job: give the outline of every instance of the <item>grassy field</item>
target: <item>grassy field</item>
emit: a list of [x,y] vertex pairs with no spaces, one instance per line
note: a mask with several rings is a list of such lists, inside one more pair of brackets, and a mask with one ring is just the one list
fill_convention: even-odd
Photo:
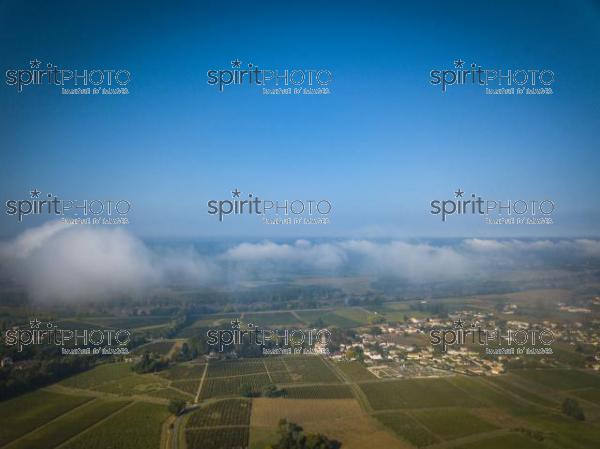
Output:
[[0,428],[0,446],[2,446],[34,430],[63,414],[79,406],[92,399],[91,397],[84,397],[72,395],[66,395],[39,390],[6,401],[0,402],[0,414],[2,421]]
[[287,398],[306,399],[337,399],[352,398],[354,397],[352,391],[348,385],[312,385],[310,386],[286,387],[285,389]]
[[352,381],[359,381],[372,380],[376,379],[376,376],[366,369],[360,362],[354,361],[348,362],[340,362],[335,365]]
[[476,407],[482,405],[479,401],[464,392],[445,379],[411,379],[407,380],[400,380],[359,384],[374,410],[413,408],[440,407]]
[[135,403],[110,417],[99,425],[90,429],[71,440],[63,447],[66,449],[159,449],[160,443],[162,422],[169,416],[166,406],[147,403]]
[[47,425],[27,435],[9,447],[12,449],[45,449],[52,448],[66,441],[120,409],[129,403],[125,401],[119,401],[97,399],[86,404],[75,411],[61,416]]
[[251,400],[229,399],[210,404],[198,409],[191,414],[186,424],[186,428],[233,425],[249,425],[251,413]]

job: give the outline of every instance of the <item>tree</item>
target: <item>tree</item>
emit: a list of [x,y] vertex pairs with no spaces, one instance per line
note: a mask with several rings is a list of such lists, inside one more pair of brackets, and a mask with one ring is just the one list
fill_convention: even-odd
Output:
[[187,402],[181,399],[172,399],[169,403],[168,408],[169,412],[177,416],[181,414],[184,410]]
[[577,400],[570,398],[566,398],[562,404],[562,411],[565,415],[570,416],[576,419],[581,421],[585,420],[585,415],[580,405]]

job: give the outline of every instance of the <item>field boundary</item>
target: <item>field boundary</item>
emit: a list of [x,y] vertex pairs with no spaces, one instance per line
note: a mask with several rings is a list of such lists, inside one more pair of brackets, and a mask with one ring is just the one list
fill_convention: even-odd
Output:
[[204,366],[204,371],[198,387],[197,393],[195,398],[194,399],[194,403],[198,403],[205,379],[207,374],[209,364],[209,360]]

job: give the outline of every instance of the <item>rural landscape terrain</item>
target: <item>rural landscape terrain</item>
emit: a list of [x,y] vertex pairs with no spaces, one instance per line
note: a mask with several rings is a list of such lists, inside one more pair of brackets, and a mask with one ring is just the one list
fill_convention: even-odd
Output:
[[[17,289],[5,284],[0,317],[4,334],[10,329],[32,329],[34,319],[62,329],[129,329],[132,334],[125,353],[79,355],[60,353],[63,349],[51,344],[27,345],[20,351],[2,341],[0,448],[7,449],[93,449],[120,448],[205,449],[278,448],[294,429],[306,438],[292,447],[393,448],[544,448],[595,449],[600,443],[600,303],[594,269],[510,275],[501,286],[484,283],[475,286],[445,285],[454,294],[447,296],[436,294],[442,284],[416,288],[367,278],[333,278],[299,277],[285,282],[263,283],[231,291],[173,289],[157,291],[147,297],[69,305],[30,303]],[[551,352],[534,352],[536,344],[527,343],[528,353],[486,353],[486,348],[473,340],[441,350],[431,339],[432,330],[474,328],[475,324],[502,332],[546,329],[552,332]],[[249,340],[219,347],[208,340],[208,330],[255,329],[326,329],[332,334],[327,343],[301,344],[298,351],[264,351],[272,342],[257,346]],[[527,274],[532,288],[515,290],[514,285]],[[460,289],[483,291],[459,294]]]

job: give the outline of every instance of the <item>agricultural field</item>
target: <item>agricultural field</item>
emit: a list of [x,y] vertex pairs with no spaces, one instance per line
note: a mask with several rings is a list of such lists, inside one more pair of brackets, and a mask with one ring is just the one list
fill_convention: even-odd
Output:
[[549,449],[547,445],[542,442],[537,441],[522,434],[518,433],[510,433],[505,435],[497,436],[491,438],[478,440],[474,442],[456,446],[452,449],[480,449],[484,447],[488,449]]
[[85,389],[114,394],[129,396],[135,394],[143,394],[159,390],[168,386],[168,381],[160,376],[149,374],[139,375],[131,370],[131,364],[123,363],[112,363],[98,366],[88,371],[76,375],[59,382],[59,385],[72,388]]
[[263,374],[247,375],[242,376],[214,378],[205,379],[200,396],[203,400],[214,397],[237,396],[242,395],[246,390],[259,391],[265,386],[271,383],[267,373]]
[[[81,320],[87,326],[88,323],[105,328],[118,329],[130,329],[167,324],[173,319],[169,316],[156,316],[150,315],[148,316],[114,317],[87,317]],[[69,320],[72,323],[76,323],[79,321]]]
[[524,385],[517,376],[510,374],[506,375],[498,376],[492,376],[486,379],[487,380],[507,391],[517,395],[521,398],[538,405],[546,407],[556,407],[558,404],[554,397],[548,397],[547,395],[537,394],[529,388]]
[[52,448],[68,440],[103,419],[116,412],[128,404],[128,401],[121,401],[96,399],[76,409],[61,416],[45,426],[38,428],[37,430],[26,435],[10,446],[11,449],[43,449]]
[[253,313],[245,313],[242,320],[245,323],[251,323],[259,327],[264,328],[280,326],[293,326],[300,327],[305,324],[300,321],[290,312],[285,311],[283,312],[275,312]]
[[569,391],[569,395],[572,395],[577,397],[594,403],[600,406],[600,388],[588,388],[586,389]]
[[250,400],[238,399],[227,399],[201,407],[193,412],[188,419],[186,424],[186,428],[233,425],[250,425],[251,407],[252,404]]
[[325,326],[330,326],[342,328],[353,328],[361,326],[361,321],[356,321],[340,315],[333,311],[300,311],[296,313],[304,321],[309,324],[317,322],[318,319],[323,322]]
[[291,378],[294,383],[337,383],[341,381],[321,357],[315,356],[291,356],[283,359],[283,360],[289,371]]
[[516,370],[513,372],[526,380],[546,387],[555,390],[563,390],[589,388],[593,387],[600,388],[600,376],[582,371],[571,369],[536,369],[534,370]]
[[364,381],[377,379],[377,377],[364,367],[360,362],[356,361],[351,361],[347,362],[344,361],[336,363],[336,367],[342,371],[351,381]]
[[346,385],[313,385],[309,386],[287,387],[285,389],[285,397],[297,399],[338,399],[353,398],[354,396],[350,387]]
[[98,366],[92,369],[68,378],[59,383],[67,387],[85,389],[94,389],[99,386],[114,381],[120,380],[124,377],[132,375],[131,364],[121,363],[107,363]]
[[164,356],[166,356],[173,347],[174,342],[170,341],[162,341],[158,342],[155,342],[143,345],[135,349],[134,354],[141,354],[146,351]]
[[205,368],[205,364],[177,364],[159,373],[160,376],[170,380],[183,380],[201,378],[204,372]]
[[[300,425],[309,433],[321,433],[330,438],[340,441],[343,449],[360,449],[371,448],[402,449],[407,447],[397,437],[374,418],[365,413],[355,399],[309,399],[303,400],[275,398],[257,398],[253,400],[250,425],[251,441],[258,442],[268,440],[269,432],[276,428],[278,422],[282,417]],[[252,447],[264,449],[256,444]]]
[[470,435],[488,432],[498,429],[498,427],[480,418],[475,414],[462,409],[434,409],[430,410],[418,410],[410,412],[411,416],[428,429],[432,433],[446,441]]
[[470,395],[473,399],[478,401],[483,406],[501,408],[516,414],[528,413],[532,407],[522,403],[515,397],[501,391],[489,385],[482,379],[478,377],[457,377],[448,378],[448,382],[460,389],[465,394]]
[[407,441],[411,444],[417,447],[421,447],[440,442],[439,439],[434,435],[425,427],[419,423],[411,416],[405,412],[394,412],[390,413],[386,413],[376,414],[375,417],[383,424],[392,430],[401,438]]
[[266,373],[265,365],[261,359],[247,359],[243,360],[219,361],[209,363],[207,374],[207,378],[222,377],[226,377]]
[[0,427],[0,447],[42,426],[50,421],[91,400],[91,397],[87,397],[61,394],[42,390],[37,390],[0,403],[0,415],[2,418],[2,424]]
[[362,383],[358,385],[366,396],[372,408],[376,410],[414,408],[445,407],[476,407],[482,405],[479,401],[468,395],[445,379],[408,379],[402,380]]
[[249,429],[245,426],[240,427],[218,428],[219,429],[209,428],[196,428],[185,431],[185,437],[187,449],[243,449],[248,447],[249,437]]
[[196,392],[192,394],[185,393],[179,390],[169,387],[160,389],[144,392],[145,395],[158,398],[167,399],[165,400],[178,399],[183,400],[187,402],[191,402],[195,398]]
[[123,409],[98,425],[80,434],[65,444],[61,449],[160,449],[162,424],[169,415],[166,406],[147,403],[136,403]]
[[170,383],[171,387],[189,394],[195,396],[198,390],[200,384],[200,380],[181,380],[179,381],[174,381]]

